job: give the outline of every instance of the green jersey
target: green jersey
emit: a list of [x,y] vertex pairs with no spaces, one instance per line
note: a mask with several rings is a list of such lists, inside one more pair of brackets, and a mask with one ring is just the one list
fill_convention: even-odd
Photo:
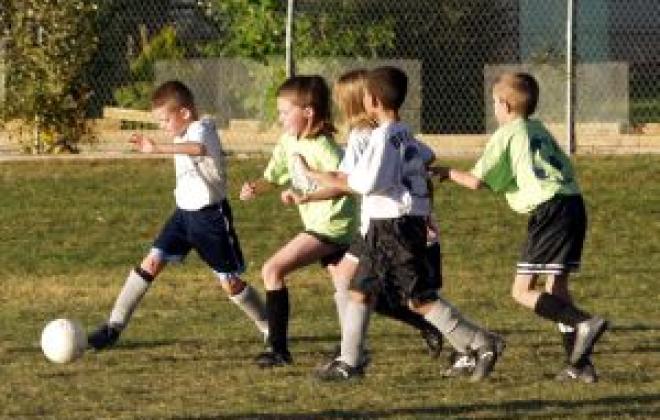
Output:
[[570,161],[543,124],[539,121],[520,118],[500,127],[489,140],[481,157],[470,172],[496,192],[504,192],[510,207],[515,211],[521,213],[529,213],[542,203],[557,195],[578,195],[580,191]]
[[[274,149],[270,160],[263,175],[267,181],[280,185],[290,183],[293,189],[303,193],[308,193],[320,188],[315,182],[305,176],[300,167],[294,164],[295,160],[291,158],[295,154],[299,154],[304,157],[310,168],[324,172],[331,171],[336,171],[342,158],[342,151],[338,144],[331,138],[324,136],[313,138],[298,138],[288,135],[283,135]],[[341,198],[310,202],[298,206],[302,221],[305,229],[324,236],[335,242],[345,244],[350,243],[358,223],[356,203],[352,197],[348,196]]]

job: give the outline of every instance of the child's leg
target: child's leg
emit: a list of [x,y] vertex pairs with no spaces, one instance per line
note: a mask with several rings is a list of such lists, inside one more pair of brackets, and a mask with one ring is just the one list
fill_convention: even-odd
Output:
[[125,329],[132,315],[149,288],[152,282],[158,275],[166,265],[166,262],[160,258],[158,253],[151,251],[138,267],[130,271],[120,292],[115,302],[108,321],[102,325],[88,336],[88,342],[90,346],[98,350],[110,346],[116,342],[122,330]]
[[[460,353],[467,354],[476,353],[477,359],[471,378],[472,381],[478,381],[489,375],[504,349],[505,344],[503,339],[469,321],[454,307],[448,302],[440,297],[438,299],[427,303],[415,305],[415,309],[424,315],[426,319],[442,332],[454,349]],[[411,301],[411,305],[417,302]]]
[[364,374],[364,366],[361,366],[362,354],[369,321],[370,310],[366,300],[366,296],[360,292],[355,291],[351,291],[349,300],[345,308],[344,319],[342,330],[341,352],[339,357],[328,364],[317,370],[316,374],[319,379],[332,381],[337,380],[347,380]]
[[425,319],[442,332],[454,349],[462,353],[468,353],[488,343],[489,338],[485,331],[463,317],[461,313],[452,305],[447,301],[439,297],[437,300],[414,307],[425,317]]
[[265,304],[264,303],[255,289],[250,285],[246,283],[238,276],[219,276],[220,285],[228,295],[231,301],[239,307],[255,324],[260,332],[267,338],[268,334],[268,324]]
[[[585,354],[577,363],[571,363],[570,360],[575,344],[576,334],[575,327],[559,322],[558,328],[562,336],[562,342],[566,357],[566,364],[574,367],[580,371],[582,379],[588,382],[596,382],[595,370],[592,366],[589,371],[581,372],[587,365],[592,365],[590,358],[590,353]],[[568,275],[556,276],[558,275],[549,275],[546,282],[546,292],[566,301],[566,302],[573,303],[572,297],[568,287]]]
[[338,263],[334,265],[330,264],[327,268],[331,276],[335,290],[334,297],[340,328],[342,328],[344,319],[345,309],[350,299],[349,288],[351,279],[352,279],[356,272],[359,260],[354,256],[352,254],[346,253]]
[[[287,332],[289,312],[289,297],[285,282],[285,276],[292,271],[310,264],[335,251],[337,246],[326,243],[307,233],[300,233],[271,257],[264,265],[262,269],[262,275],[266,291],[266,305],[268,317],[269,343],[273,351],[259,356],[257,362],[263,367],[270,367],[280,365],[291,362],[287,344]],[[271,363],[274,356],[278,356],[282,363]]]
[[342,330],[341,353],[339,359],[352,367],[357,367],[361,358],[368,327],[370,311],[365,295],[356,291],[351,291],[349,300],[346,305],[344,322]]
[[[518,273],[514,282],[513,295],[518,302],[531,309],[539,316],[557,323],[561,323],[576,329],[575,342],[570,359],[571,364],[577,364],[590,353],[593,345],[608,327],[608,322],[599,317],[592,316],[574,305],[570,298],[567,287],[568,273],[553,276],[553,288],[560,289],[560,295],[545,292],[531,291],[535,282],[536,274],[522,274]],[[565,300],[567,295],[570,300]]]
[[[515,300],[522,305],[533,310],[537,315],[555,322],[559,322],[573,327],[577,324],[590,318],[590,315],[576,307],[568,300],[554,294],[535,290],[538,274],[517,274],[515,278],[512,290],[512,295]],[[555,276],[555,283],[566,282],[567,275]]]

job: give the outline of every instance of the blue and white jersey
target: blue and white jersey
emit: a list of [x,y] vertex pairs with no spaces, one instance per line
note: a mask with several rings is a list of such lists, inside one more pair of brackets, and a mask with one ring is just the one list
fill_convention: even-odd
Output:
[[[400,122],[392,122],[380,126],[372,131],[367,144],[352,170],[348,175],[348,184],[351,189],[362,195],[361,212],[361,220],[397,218],[406,215],[428,216],[431,210],[430,197],[427,180],[426,163],[432,159],[432,151],[414,138],[408,127]],[[364,234],[368,226],[362,225],[360,231]]]

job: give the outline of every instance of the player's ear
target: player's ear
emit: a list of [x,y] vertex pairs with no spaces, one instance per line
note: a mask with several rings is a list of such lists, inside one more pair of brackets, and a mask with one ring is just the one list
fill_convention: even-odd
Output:
[[192,119],[193,114],[191,109],[187,107],[183,107],[181,108],[180,109],[181,115],[184,119],[188,120]]
[[303,115],[306,116],[304,117],[312,120],[315,114],[314,110],[311,106],[307,106],[303,108]]

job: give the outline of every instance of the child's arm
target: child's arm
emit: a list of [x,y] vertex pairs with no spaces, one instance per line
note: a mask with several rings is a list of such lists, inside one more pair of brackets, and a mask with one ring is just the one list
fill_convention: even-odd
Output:
[[320,201],[342,197],[347,195],[347,192],[343,190],[331,187],[324,187],[309,193],[301,193],[290,190],[290,195],[292,199],[295,204],[304,204],[309,202]]
[[206,147],[201,143],[190,142],[182,143],[169,143],[157,144],[150,138],[148,138],[141,134],[134,133],[128,141],[134,145],[136,151],[149,154],[183,154],[193,156],[206,156]]
[[485,185],[481,180],[470,173],[446,167],[441,167],[438,166],[434,167],[428,167],[429,174],[442,181],[448,179],[458,184],[470,189],[475,190],[483,187]]
[[[292,157],[297,160],[305,175],[314,181],[330,190],[334,190],[335,194],[341,192],[345,194],[352,193],[351,189],[348,186],[347,175],[341,172],[336,171],[326,172],[317,171],[310,168],[303,156],[296,154]],[[320,198],[315,198],[318,200],[330,198],[335,198],[334,197]]]

